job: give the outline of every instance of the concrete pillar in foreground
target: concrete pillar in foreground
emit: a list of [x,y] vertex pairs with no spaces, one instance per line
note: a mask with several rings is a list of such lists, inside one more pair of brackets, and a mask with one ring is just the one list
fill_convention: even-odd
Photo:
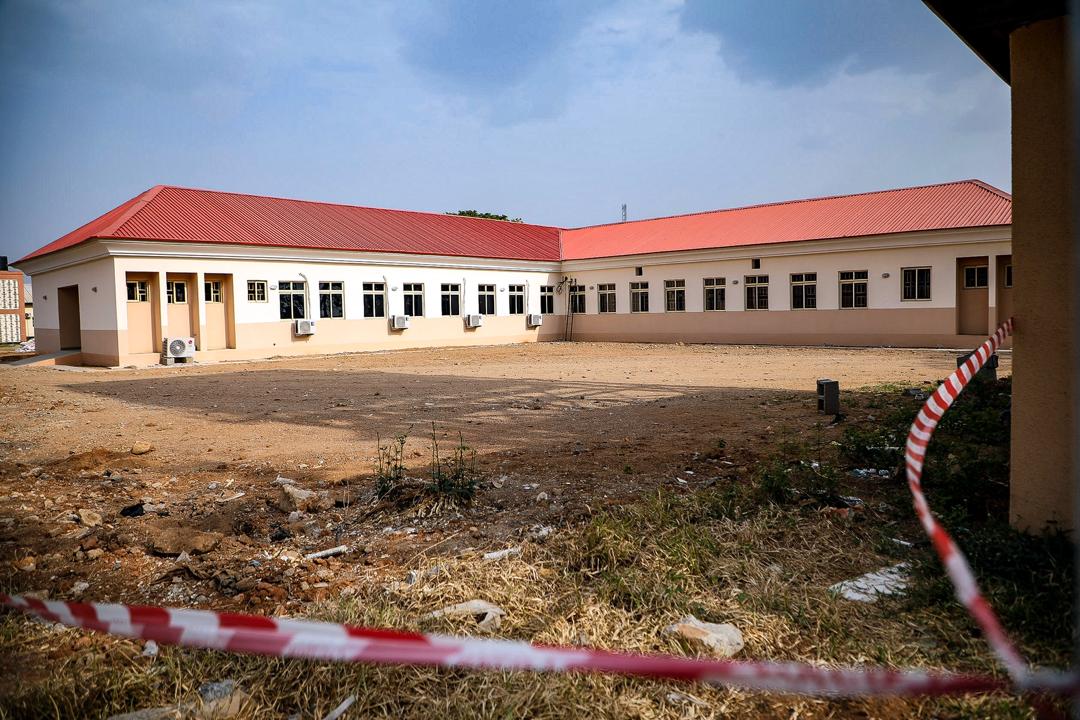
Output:
[[1010,36],[1013,134],[1013,246],[1015,335],[1013,349],[1013,375],[1010,520],[1017,527],[1036,531],[1045,527],[1074,528],[1072,480],[1073,474],[1072,443],[1076,418],[1073,411],[1073,367],[1077,350],[1072,336],[1073,320],[1071,184],[1071,121],[1068,97],[1066,18],[1042,21],[1016,30]]

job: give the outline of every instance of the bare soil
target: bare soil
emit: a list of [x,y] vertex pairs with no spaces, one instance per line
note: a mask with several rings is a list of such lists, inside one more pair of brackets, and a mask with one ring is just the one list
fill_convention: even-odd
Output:
[[[816,412],[815,379],[839,379],[845,401],[857,389],[890,384],[899,388],[939,380],[955,369],[956,352],[924,350],[546,343],[497,347],[435,349],[134,370],[0,368],[0,588],[59,597],[296,614],[309,604],[336,598],[374,577],[400,577],[421,558],[449,557],[519,544],[544,525],[565,532],[605,510],[645,498],[661,487],[680,493],[745,476],[756,459],[787,438],[830,442],[843,428]],[[476,451],[481,487],[473,503],[447,508],[403,507],[375,500],[372,474],[378,444],[407,431],[406,460],[411,475],[423,476],[431,462],[432,422],[444,457],[461,441]],[[280,475],[304,489],[326,492],[331,507],[293,515],[283,505]],[[297,562],[299,555],[343,544],[349,553],[326,560]],[[153,446],[145,455],[130,452],[140,442]],[[1005,353],[999,373],[1010,373],[1011,358]]]

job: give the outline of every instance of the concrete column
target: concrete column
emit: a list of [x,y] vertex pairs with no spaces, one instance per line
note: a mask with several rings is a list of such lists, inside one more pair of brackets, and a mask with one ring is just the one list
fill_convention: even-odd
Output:
[[205,349],[203,340],[206,336],[206,311],[204,295],[205,273],[200,271],[195,273],[195,286],[189,298],[189,302],[197,302],[197,327],[193,328],[195,336],[196,345],[196,349],[201,351]]
[[996,330],[997,324],[997,256],[990,252],[988,259],[987,273],[988,293],[988,333],[992,333]]
[[169,337],[168,326],[167,279],[164,271],[158,271],[156,274],[156,280],[158,304],[158,313],[155,325],[159,328],[156,340],[158,347],[163,339]]
[[1010,514],[1014,526],[1035,530],[1045,527],[1074,528],[1072,479],[1074,426],[1072,369],[1077,349],[1071,332],[1074,324],[1072,260],[1070,98],[1067,58],[1066,18],[1056,18],[1020,28],[1010,35],[1013,135],[1013,216],[1014,316],[1016,320],[1013,356],[1013,377]]

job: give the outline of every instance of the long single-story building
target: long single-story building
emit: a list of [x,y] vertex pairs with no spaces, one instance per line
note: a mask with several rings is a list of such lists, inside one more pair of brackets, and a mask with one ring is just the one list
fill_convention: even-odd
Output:
[[188,339],[198,361],[380,349],[564,339],[617,341],[970,347],[1012,312],[1011,196],[985,183],[970,181],[786,202],[571,229],[442,214],[380,209],[158,185],[16,262],[32,279],[38,352],[79,351],[81,363],[108,366],[156,363],[165,341]]

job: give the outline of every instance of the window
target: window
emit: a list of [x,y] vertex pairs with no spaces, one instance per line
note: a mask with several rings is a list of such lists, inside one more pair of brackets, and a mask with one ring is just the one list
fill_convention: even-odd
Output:
[[586,311],[585,286],[581,285],[571,285],[570,290],[570,312],[576,314],[584,314]]
[[868,307],[868,271],[843,271],[839,272],[840,292],[840,305],[841,309],[864,308]]
[[167,304],[183,304],[187,303],[186,290],[186,281],[166,281]]
[[368,318],[377,317],[385,317],[385,284],[381,282],[366,282],[362,284],[363,316]]
[[1006,264],[1004,271],[1004,288],[1013,288],[1013,264]]
[[704,290],[704,307],[706,311],[718,311],[725,310],[726,304],[726,282],[725,278],[706,278],[703,280]]
[[612,313],[616,312],[616,292],[614,283],[597,284],[598,310],[599,313]]
[[524,285],[509,285],[509,314],[514,315],[520,315],[525,313],[525,289]]
[[969,266],[964,268],[964,289],[986,288],[988,285],[988,266]]
[[306,317],[306,284],[302,281],[279,281],[279,299],[280,319],[290,320],[295,319],[302,319]]
[[927,267],[919,268],[902,268],[902,300],[931,300],[931,268]]
[[412,317],[423,317],[424,313],[423,288],[423,284],[417,283],[403,283],[404,303],[404,315]]
[[639,277],[643,275],[643,267],[641,266],[637,266],[634,268],[635,276],[639,276]]
[[745,306],[746,310],[768,310],[768,289],[769,275],[760,275],[758,276],[746,276],[744,280],[745,286],[746,301]]
[[222,303],[222,281],[218,280],[211,280],[204,283],[204,298],[206,303]]
[[130,302],[148,302],[149,298],[148,291],[148,285],[147,281],[126,281],[127,293],[127,300]]
[[681,312],[685,311],[685,280],[665,280],[665,311],[670,312]]
[[478,312],[483,315],[496,315],[495,294],[495,285],[491,284],[478,284]]
[[319,282],[319,290],[320,318],[344,318],[344,313],[343,306],[344,302],[343,283],[339,281],[332,281],[328,282]]
[[542,314],[554,314],[554,286],[541,286],[540,291],[540,310]]
[[268,298],[267,289],[267,282],[262,280],[249,280],[247,283],[247,298],[249,302],[266,302]]
[[792,292],[791,309],[816,309],[816,273],[798,273],[791,275],[791,288]]
[[647,281],[630,282],[631,305],[630,310],[635,313],[641,312],[642,313],[649,312],[649,287]]
[[460,315],[460,284],[447,284],[445,283],[441,285],[441,314],[444,316],[455,316]]
[[751,269],[761,269],[761,262],[760,258],[751,258]]

